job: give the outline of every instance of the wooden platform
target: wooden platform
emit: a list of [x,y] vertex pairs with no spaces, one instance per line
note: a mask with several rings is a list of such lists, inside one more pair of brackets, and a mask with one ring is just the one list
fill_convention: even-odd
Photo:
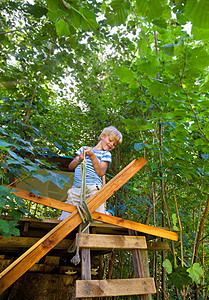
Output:
[[[18,255],[22,253],[33,245],[42,237],[48,232],[56,226],[60,221],[53,219],[43,219],[43,220],[32,218],[20,218],[18,222],[19,224],[20,236],[17,237],[13,236],[10,238],[6,238],[0,235],[0,255],[2,254],[11,255],[17,253]],[[128,235],[128,229],[119,226],[106,224],[107,223],[93,222],[90,226],[90,233],[94,234],[117,235]],[[62,256],[69,255],[68,249],[71,247],[76,237],[78,231],[77,228],[64,238],[59,244],[58,244],[50,251],[49,255]],[[165,250],[169,249],[168,243],[155,242],[156,237],[151,235],[145,234],[143,232],[142,236],[145,236],[148,243],[148,250]]]
[[[47,219],[41,220],[33,218],[21,218],[18,223],[19,223],[20,236],[13,236],[10,238],[0,236],[0,272],[7,268],[14,260],[25,252],[29,248],[35,244],[42,237],[56,226],[60,221],[53,219]],[[52,274],[63,275],[67,274],[80,276],[81,271],[80,265],[76,266],[69,262],[75,253],[69,253],[69,249],[73,249],[72,248],[76,239],[76,235],[78,231],[76,228],[59,243],[45,256],[37,263],[29,269],[29,273],[38,274]],[[98,237],[102,235],[108,235],[111,242],[111,237],[124,235],[125,236],[129,235],[128,229],[121,227],[98,222],[95,222],[90,224],[90,234],[98,234]],[[119,243],[118,246],[108,244],[111,246],[106,249],[97,246],[96,244],[91,251],[92,261],[91,260],[92,269],[98,268],[99,262],[99,255],[109,253],[114,249],[116,251],[125,247],[125,245],[121,246]],[[143,239],[146,236],[148,250],[153,251],[157,250],[162,251],[170,249],[167,242],[156,241],[156,237],[154,236],[144,234],[140,237]]]

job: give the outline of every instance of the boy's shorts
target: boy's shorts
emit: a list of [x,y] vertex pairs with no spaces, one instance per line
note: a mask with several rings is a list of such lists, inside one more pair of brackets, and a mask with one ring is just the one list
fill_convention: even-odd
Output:
[[[74,186],[70,188],[67,193],[68,195],[66,203],[68,203],[72,205],[76,205],[80,203],[80,199],[81,187],[74,187]],[[90,198],[93,195],[100,189],[101,189],[102,185],[98,185],[94,184],[95,185],[87,185],[86,195],[86,199]],[[96,211],[104,214],[106,213],[105,208],[105,203],[103,203],[100,207],[96,209]],[[70,215],[70,213],[68,212],[63,211],[61,216],[57,219],[60,220],[62,220],[66,218],[66,217]]]

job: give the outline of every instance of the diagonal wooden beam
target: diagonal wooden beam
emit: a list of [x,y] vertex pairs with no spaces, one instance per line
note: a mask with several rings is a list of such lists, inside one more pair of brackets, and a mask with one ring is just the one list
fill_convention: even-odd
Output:
[[[74,229],[82,222],[81,218],[76,209],[67,218],[62,221],[54,228],[29,249],[21,256],[3,271],[0,275],[0,294],[4,291],[21,276],[32,266],[47,253],[64,238]],[[135,174],[147,163],[146,159],[142,158],[133,161],[120,172],[113,178],[95,194],[87,200],[87,202],[90,212],[92,213],[103,203],[116,191],[123,185]]]
[[[120,218],[111,216],[96,212],[93,212],[92,215],[93,219],[104,222],[109,224],[118,226],[129,229],[136,230],[136,231],[151,235],[176,241],[178,240],[178,235],[176,232],[170,231],[152,226],[139,223],[133,221],[127,220]],[[11,192],[13,193],[17,196],[27,200],[31,201],[54,208],[63,210],[68,212],[72,212],[77,208],[73,205],[72,205],[50,198],[41,196],[37,196],[34,194],[30,192],[23,190],[15,188],[16,192]]]

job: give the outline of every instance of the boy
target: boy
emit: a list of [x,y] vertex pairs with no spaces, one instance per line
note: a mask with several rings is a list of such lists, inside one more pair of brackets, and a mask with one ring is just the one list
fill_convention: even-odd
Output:
[[[85,146],[81,147],[77,152],[76,150],[76,155],[72,162],[68,165],[70,170],[75,170],[74,179],[74,183],[72,187],[68,191],[68,197],[66,202],[73,205],[76,205],[80,203],[81,183],[80,167],[80,163],[84,160],[84,150],[85,154],[87,163],[86,168],[86,188],[87,186],[86,195],[86,200],[99,190],[102,186],[102,177],[105,173],[108,167],[112,160],[110,151],[112,151],[116,146],[121,144],[122,140],[122,134],[113,126],[108,127],[104,128],[102,132],[99,137],[99,141],[97,145],[91,148]],[[107,214],[112,215],[111,213],[105,210],[105,202],[95,211]],[[62,220],[66,218],[70,213],[63,211],[61,216],[57,220]]]

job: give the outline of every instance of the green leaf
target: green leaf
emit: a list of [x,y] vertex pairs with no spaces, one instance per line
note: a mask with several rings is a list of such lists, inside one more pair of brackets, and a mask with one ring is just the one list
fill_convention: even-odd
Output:
[[96,21],[96,17],[94,13],[88,9],[86,8],[81,8],[80,11],[82,17],[81,18],[81,25],[83,30],[88,31],[86,30],[91,30],[95,32],[96,33],[98,33],[99,29],[99,26],[97,22]]
[[178,227],[174,225],[173,228],[174,231],[179,231],[179,228]]
[[[16,236],[20,236],[20,230],[17,228],[12,227],[14,228],[10,229],[11,235]],[[18,226],[18,224],[15,225]]]
[[24,165],[25,170],[26,169],[31,173],[32,172],[36,172],[40,170],[40,168],[37,164],[37,166],[34,166]]
[[17,225],[18,227],[18,223],[14,221],[9,221],[0,219],[0,233],[4,236],[10,238],[12,234],[13,235],[18,236],[20,235],[19,229],[15,228]]
[[24,164],[25,160],[21,157],[19,156],[14,152],[10,150],[8,151],[11,156],[16,159],[19,163]]
[[50,11],[47,13],[47,17],[50,18],[48,19],[54,23],[56,23],[58,20],[67,15],[66,13],[61,10],[57,9],[59,10],[54,11]]
[[178,231],[179,231],[179,228],[176,226],[177,222],[177,217],[175,213],[173,214],[172,214],[173,228],[173,230]]
[[118,26],[125,23],[126,22],[130,7],[130,5],[128,1],[120,0],[113,0],[110,4],[112,8],[112,10],[107,8],[105,16],[106,18],[106,23],[113,27],[114,26]]
[[147,17],[151,20],[156,19],[156,15],[160,19],[163,15],[164,8],[163,7],[160,0],[136,0],[136,12],[138,16],[143,17]]
[[60,2],[59,0],[47,0],[47,3],[49,10],[54,11],[56,11],[58,9]]
[[166,44],[161,46],[160,48],[161,48],[163,52],[170,56],[173,56],[174,54],[174,44],[172,43],[168,44]]
[[207,0],[191,0],[186,2],[185,14],[187,17],[193,24],[194,25],[200,28],[209,28],[209,1]]
[[3,207],[8,203],[8,199],[7,201],[4,197],[3,198],[1,194],[0,197],[0,207]]
[[[17,220],[21,217],[21,212],[17,210],[13,210],[12,215],[13,218]],[[15,206],[14,205],[14,207],[15,207]]]
[[33,174],[32,176],[37,179],[41,181],[43,183],[44,183],[50,180],[51,178],[52,177],[48,174],[43,174],[43,175],[38,173],[37,174]]
[[16,164],[17,165],[22,165],[22,163],[21,162],[14,159],[8,159],[7,161],[7,165],[15,164],[14,165]]
[[168,274],[171,274],[172,272],[172,265],[170,261],[171,260],[165,259],[163,263],[163,266]]
[[148,13],[149,9],[149,2],[146,0],[136,0],[136,12],[138,16],[141,16],[146,17]]
[[183,286],[188,284],[191,279],[190,278],[187,273],[186,269],[180,266],[179,266],[170,274],[169,279],[170,281],[177,289],[182,290]]
[[126,82],[127,83],[131,82],[135,75],[135,73],[134,73],[128,68],[124,66],[120,67],[117,67],[115,71],[115,74],[119,76],[122,82]]
[[9,233],[9,222],[5,220],[0,219],[0,231],[3,235]]
[[208,42],[209,38],[209,28],[201,28],[196,26],[192,26],[192,30],[191,33],[193,36],[195,40],[202,40],[204,42]]
[[177,221],[177,217],[175,213],[173,213],[172,216],[173,225],[176,225]]
[[56,185],[61,188],[63,188],[66,182],[67,183],[69,184],[70,183],[70,179],[65,175],[60,174],[53,172],[49,170],[46,171],[50,174],[47,176],[50,176],[50,179],[49,180],[53,182]]
[[158,66],[159,64],[157,58],[154,56],[149,56],[149,60],[145,59],[142,60],[141,64],[138,65],[139,69],[142,74],[145,73],[149,75],[152,75],[153,77],[157,77],[156,76],[158,72]]
[[55,26],[57,34],[60,37],[66,37],[70,35],[70,31],[67,23],[62,19],[59,20],[59,21],[55,23]]
[[158,97],[164,94],[165,93],[165,89],[163,84],[157,81],[154,81],[153,83],[152,81],[149,87],[149,94],[155,97]]
[[30,5],[32,4],[27,4],[27,9],[26,7],[27,12],[34,16],[34,17],[39,18],[40,18],[44,15],[46,15],[48,11],[45,7],[41,6],[38,4]]
[[187,271],[193,282],[199,283],[200,282],[200,278],[204,275],[204,272],[202,268],[199,264],[200,263],[194,263],[192,267],[188,268]]
[[78,29],[80,28],[81,24],[81,15],[79,11],[72,7],[71,8],[69,11],[70,21],[73,27],[77,28]]
[[151,20],[155,19],[157,15],[158,17],[159,19],[162,16],[164,9],[161,3],[163,2],[160,0],[149,0],[149,13],[148,15]]
[[139,151],[143,148],[144,144],[142,143],[135,143],[134,145],[134,149],[137,151]]
[[209,55],[205,48],[201,46],[202,47],[197,47],[191,50],[190,55],[190,57],[188,61],[190,68],[193,68],[201,71],[202,70],[206,69],[208,66]]
[[0,148],[4,147],[3,148],[5,149],[11,146],[12,144],[9,143],[2,140],[0,140]]
[[165,28],[166,29],[167,28],[167,24],[165,19],[163,18],[158,18],[156,19],[155,19],[151,22],[156,26],[161,28]]
[[209,158],[209,154],[207,153],[203,154],[201,154],[201,156],[204,160],[208,160]]
[[205,80],[201,86],[200,85],[200,90],[203,92],[208,92],[209,88],[209,83],[208,78],[206,82]]

